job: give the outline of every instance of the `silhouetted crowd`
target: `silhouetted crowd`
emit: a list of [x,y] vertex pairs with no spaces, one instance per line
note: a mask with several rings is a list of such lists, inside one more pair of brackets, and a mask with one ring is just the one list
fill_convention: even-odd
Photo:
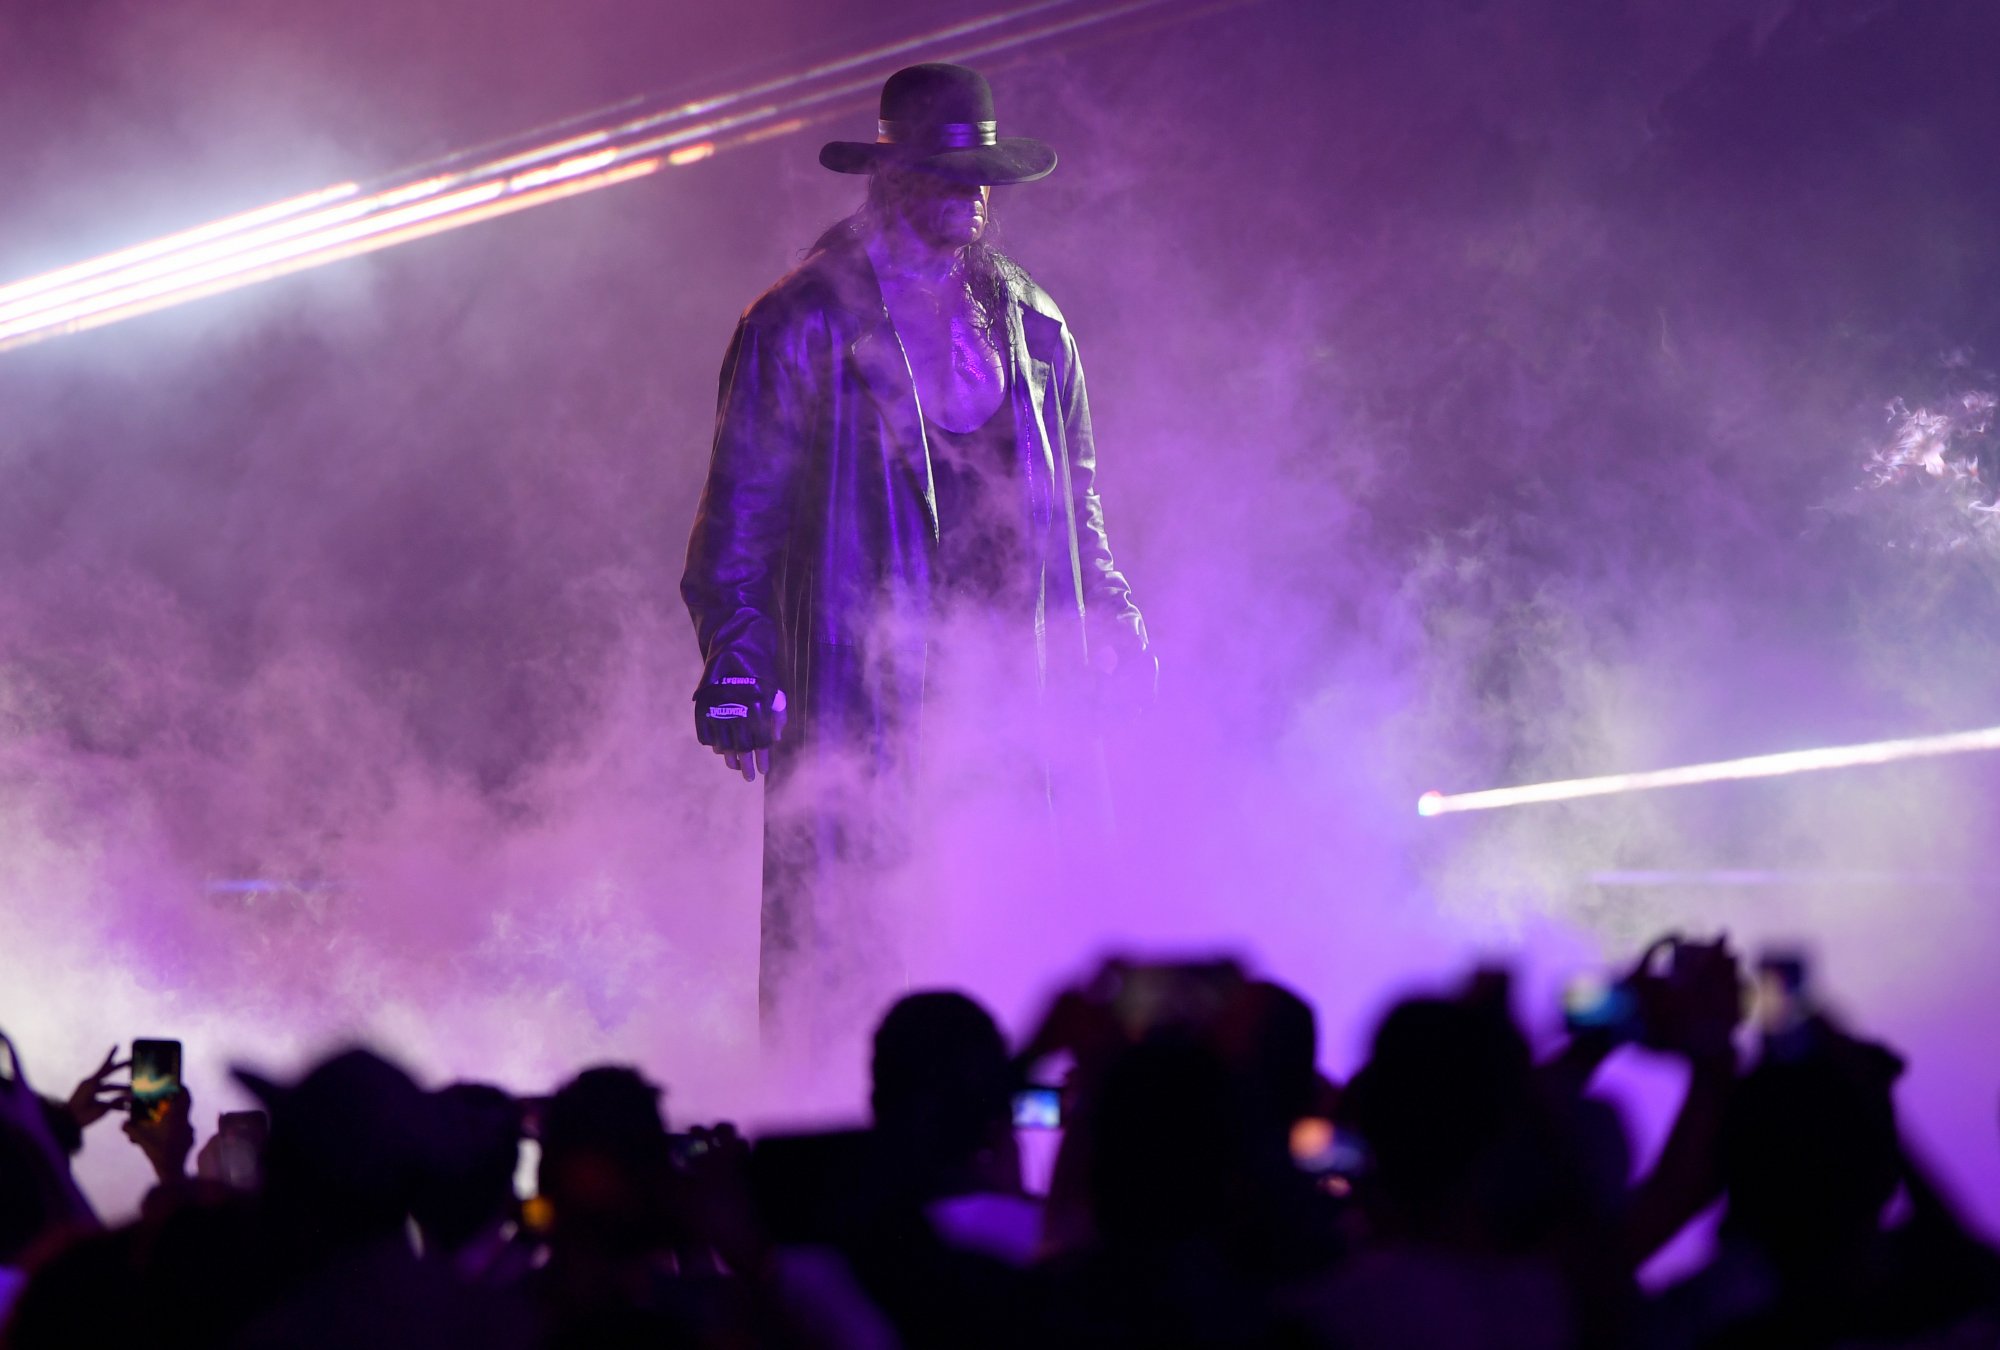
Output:
[[[1011,1050],[989,1013],[958,992],[915,992],[890,1007],[874,1035],[868,1127],[745,1139],[729,1125],[669,1131],[659,1088],[630,1065],[589,1066],[544,1099],[465,1082],[429,1092],[376,1052],[346,1049],[287,1086],[238,1071],[265,1111],[232,1114],[197,1154],[185,1089],[140,1112],[115,1053],[64,1102],[37,1095],[11,1042],[0,1048],[0,1350],[88,1346],[367,1347],[806,1347],[829,1350],[1275,1346],[1494,1348],[2000,1347],[2000,1258],[1968,1229],[1904,1143],[1892,1099],[1902,1060],[1830,1019],[1783,960],[1747,972],[1727,945],[1667,939],[1630,970],[1572,998],[1566,1043],[1538,1060],[1513,1013],[1505,970],[1476,970],[1459,989],[1398,1002],[1379,1023],[1366,1064],[1344,1085],[1319,1074],[1314,1012],[1299,996],[1225,962],[1112,963],[1056,999],[1028,1042]],[[1621,1119],[1591,1088],[1600,1065],[1628,1044],[1684,1061],[1687,1081],[1665,1148],[1638,1179]],[[70,1174],[85,1129],[119,1112],[159,1178],[134,1222],[104,1227]],[[1723,1216],[1707,1263],[1663,1290],[1641,1291],[1638,1268],[1718,1200]],[[1061,1129],[1045,1196],[1023,1187],[1022,1130]]]

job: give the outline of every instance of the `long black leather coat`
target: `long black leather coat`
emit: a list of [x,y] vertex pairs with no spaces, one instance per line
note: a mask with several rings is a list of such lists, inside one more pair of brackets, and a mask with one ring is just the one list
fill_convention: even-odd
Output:
[[[909,858],[927,673],[940,634],[939,517],[924,419],[909,366],[858,233],[838,226],[803,263],[749,306],[723,361],[712,463],[691,536],[682,587],[705,659],[704,679],[749,674],[786,691],[789,723],[773,753],[765,813],[760,999],[767,1038],[819,1037],[831,1051],[843,1029],[860,1034],[897,990],[902,938],[882,907],[884,879]],[[1106,540],[1083,376],[1075,345],[1054,302],[1019,269],[1007,263],[1003,339],[1027,563],[1037,574],[1008,591],[1033,597],[1027,612],[986,615],[1002,629],[1019,623],[1024,684],[1033,670],[1036,688],[998,691],[1011,709],[1076,703],[1100,644],[1149,667],[1144,626]],[[1041,773],[1055,803],[1063,769],[1045,762]]]
[[[789,723],[772,769],[828,736],[887,755],[921,694],[932,612],[939,525],[923,414],[908,363],[858,233],[838,226],[803,263],[754,302],[741,318],[722,366],[712,463],[689,543],[682,593],[693,617],[708,680],[726,674],[753,674],[787,691]],[[1095,453],[1078,350],[1054,301],[1019,268],[1005,261],[1004,349],[1028,535],[1038,572],[1031,640],[1043,686],[1080,679],[1100,643],[1131,659],[1146,649],[1145,625],[1112,558],[1095,483]]]

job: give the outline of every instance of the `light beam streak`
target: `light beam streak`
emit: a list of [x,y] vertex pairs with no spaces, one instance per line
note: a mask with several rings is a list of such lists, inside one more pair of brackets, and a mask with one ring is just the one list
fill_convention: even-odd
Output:
[[[1070,36],[1177,1],[1128,0],[1079,8],[1076,0],[1043,0],[1025,7],[979,18],[730,91],[650,111],[634,111],[645,99],[633,100],[411,169],[366,189],[354,182],[339,184],[0,287],[0,351],[100,326],[582,193],[698,162],[725,150],[791,132],[842,113],[871,94],[891,67],[913,58],[963,61]],[[1224,0],[1223,8],[1257,0]]]
[[0,288],[0,321],[40,306],[25,303],[60,286],[61,292],[40,302],[52,308],[84,298],[120,282],[97,280],[109,272],[137,271],[122,280],[128,283],[171,271],[178,262],[194,265],[224,254],[322,228],[332,228],[377,209],[404,204],[478,178],[514,174],[546,161],[621,137],[635,136],[789,88],[795,88],[855,67],[890,59],[935,41],[950,40],[1072,4],[1075,0],[1044,0],[1039,4],[973,21],[724,94],[691,101],[638,117],[627,116],[636,100],[629,100],[594,116],[618,113],[622,118],[579,133],[567,130],[594,117],[590,113],[546,129],[568,132],[556,140],[483,161],[476,158],[500,147],[518,147],[537,132],[457,153],[396,175],[394,184],[327,212],[312,209],[357,194],[360,186],[349,183],[284,201]]
[[0,288],[0,315],[19,305],[22,301],[60,287],[73,285],[109,271],[114,271],[301,212],[359,193],[359,184],[348,182],[256,209],[30,278]]
[[1957,889],[1990,888],[2000,877],[1975,873],[1912,872],[1881,869],[1849,869],[1835,870],[1730,868],[1694,870],[1647,869],[1606,871],[1589,874],[1585,879],[1590,885],[1608,888],[1725,889],[1785,888],[1823,891],[1832,888]]
[[2000,726],[1964,732],[1777,753],[1655,770],[1453,794],[1427,792],[1417,801],[1418,814],[1427,817],[1460,812],[1487,810],[1708,783],[1772,777],[2000,749]]
[[[442,215],[426,216],[426,212],[401,213],[382,228],[349,238],[327,237],[315,240],[312,247],[272,253],[204,281],[192,281],[168,291],[134,295],[115,305],[101,306],[58,317],[44,335],[79,332],[208,296],[435,234],[649,174],[662,167],[663,160],[656,157],[498,200],[481,199]],[[21,342],[0,339],[0,351]]]

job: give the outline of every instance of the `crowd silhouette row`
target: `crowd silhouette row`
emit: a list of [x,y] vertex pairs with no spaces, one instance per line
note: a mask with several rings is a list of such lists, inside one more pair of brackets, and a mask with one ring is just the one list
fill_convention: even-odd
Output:
[[[1538,1060],[1512,1011],[1507,972],[1481,968],[1452,990],[1399,1002],[1381,1019],[1365,1065],[1343,1085],[1321,1076],[1310,1004],[1224,960],[1161,964],[1114,961],[1056,999],[1028,1041],[1013,1049],[980,1004],[957,992],[915,992],[890,1007],[873,1036],[868,1127],[746,1140],[728,1125],[669,1131],[660,1089],[631,1065],[588,1066],[544,1099],[465,1082],[429,1092],[375,1051],[344,1049],[287,1086],[238,1071],[265,1113],[237,1113],[197,1152],[185,1088],[139,1110],[116,1051],[64,1101],[38,1095],[11,1040],[0,1054],[0,1350],[85,1346],[360,1347],[824,1347],[828,1350],[1177,1347],[1715,1348],[2000,1345],[2000,1264],[1904,1145],[1892,1097],[1903,1061],[1815,1008],[1787,961],[1747,969],[1727,944],[1666,940],[1572,1008],[1566,1042]],[[1591,1090],[1599,1066],[1626,1045],[1686,1062],[1686,1086],[1665,1147],[1637,1179],[1620,1116]],[[85,1132],[119,1115],[159,1178],[134,1221],[105,1227],[70,1174]],[[1723,1216],[1707,1263],[1664,1289],[1642,1291],[1637,1270],[1718,1201]],[[1045,1196],[1023,1188],[1019,1130],[1059,1122],[1061,1137]],[[533,1187],[517,1184],[524,1139],[537,1148]]]

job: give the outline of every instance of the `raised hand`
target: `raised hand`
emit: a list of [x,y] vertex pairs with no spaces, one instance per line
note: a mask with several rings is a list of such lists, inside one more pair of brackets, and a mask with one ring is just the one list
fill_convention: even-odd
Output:
[[131,1060],[117,1060],[117,1048],[114,1044],[96,1070],[79,1083],[68,1098],[65,1108],[80,1129],[85,1129],[113,1111],[127,1108],[130,1100],[129,1086],[105,1082],[110,1075],[129,1069]]
[[191,1121],[191,1096],[183,1085],[168,1099],[158,1119],[139,1118],[129,1119],[122,1130],[145,1155],[160,1182],[165,1183],[183,1179],[186,1174],[186,1162],[194,1144],[194,1133]]
[[1645,1026],[1644,1042],[1649,1046],[1698,1061],[1733,1060],[1733,1035],[1743,1016],[1743,980],[1739,959],[1723,936],[1708,944],[1679,940],[1672,944],[1671,964],[1665,972],[1648,980],[1640,992]]

